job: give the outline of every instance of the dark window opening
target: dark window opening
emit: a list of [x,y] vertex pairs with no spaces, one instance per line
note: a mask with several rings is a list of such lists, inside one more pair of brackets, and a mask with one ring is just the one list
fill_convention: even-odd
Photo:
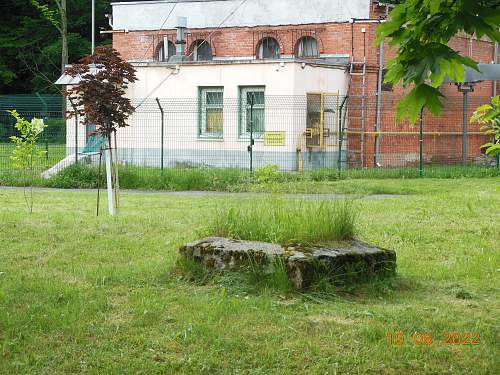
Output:
[[[164,41],[160,43],[158,50],[158,55],[157,57],[159,62],[165,62],[169,61],[170,58],[176,54],[176,48],[174,43],[170,41],[165,41],[164,39]],[[167,47],[165,50],[165,43],[167,43]]]
[[315,58],[320,56],[317,40],[313,37],[307,36],[300,39],[297,44],[296,51],[296,57],[301,58]]
[[209,43],[205,40],[198,40],[193,44],[192,51],[192,57],[193,61],[209,61],[213,60],[213,56],[212,49]]
[[257,51],[257,55],[259,59],[280,59],[280,47],[278,41],[274,38],[270,37],[266,37],[261,40]]

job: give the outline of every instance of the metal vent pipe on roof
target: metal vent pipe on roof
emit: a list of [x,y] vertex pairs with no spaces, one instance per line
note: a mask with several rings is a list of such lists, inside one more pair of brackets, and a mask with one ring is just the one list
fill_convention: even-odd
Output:
[[176,27],[177,31],[176,40],[176,54],[178,57],[186,55],[185,54],[185,50],[186,42],[185,33],[187,26],[187,17],[183,17],[179,16],[177,19]]

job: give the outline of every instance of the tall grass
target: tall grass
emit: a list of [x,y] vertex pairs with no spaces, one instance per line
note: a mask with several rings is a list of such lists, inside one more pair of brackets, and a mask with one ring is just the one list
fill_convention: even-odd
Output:
[[253,203],[218,211],[209,225],[211,235],[246,240],[263,241],[277,243],[295,243],[314,244],[335,241],[340,241],[353,239],[356,233],[356,225],[358,213],[352,201],[345,200],[339,201],[314,201],[288,200],[274,197]]
[[[273,169],[263,169],[262,173],[250,174],[247,170],[214,168],[169,168],[162,171],[157,168],[150,168],[131,166],[121,166],[120,171],[120,187],[127,189],[133,189],[179,191],[199,190],[212,191],[283,191],[286,184],[309,183],[354,179],[368,179],[372,180],[393,179],[408,179],[419,178],[418,168],[368,169],[353,169],[345,170],[340,173],[337,169],[322,169],[300,173],[292,172],[278,172]],[[98,172],[95,166],[80,165],[68,166],[58,174],[49,179],[37,177],[34,182],[34,186],[61,188],[97,188]],[[465,166],[430,166],[425,168],[424,177],[449,179],[464,178],[500,177],[500,169],[493,167]],[[9,164],[5,164],[0,170],[0,186],[24,186],[22,176],[11,168]],[[101,187],[105,182],[104,171],[101,175]]]

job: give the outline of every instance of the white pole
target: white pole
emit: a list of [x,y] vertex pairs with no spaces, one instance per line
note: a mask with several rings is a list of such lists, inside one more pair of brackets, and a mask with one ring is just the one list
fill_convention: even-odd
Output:
[[109,214],[112,216],[114,215],[113,192],[112,184],[111,165],[111,150],[107,149],[105,152],[106,174],[107,185],[108,207]]
[[95,0],[92,0],[92,55],[94,54],[95,44]]

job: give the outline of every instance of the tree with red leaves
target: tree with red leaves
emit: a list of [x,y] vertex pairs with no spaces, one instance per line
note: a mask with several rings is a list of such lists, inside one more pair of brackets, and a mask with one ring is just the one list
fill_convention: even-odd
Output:
[[93,55],[84,57],[79,64],[75,64],[65,70],[66,75],[80,79],[79,83],[69,89],[66,94],[78,113],[84,118],[84,124],[100,125],[98,132],[109,138],[119,128],[128,126],[126,120],[135,110],[129,99],[124,96],[129,83],[137,81],[134,68],[120,57],[119,53],[110,46],[98,46]]
[[[111,138],[114,133],[116,142],[116,129],[128,126],[126,120],[134,113],[135,109],[131,104],[130,99],[125,97],[125,91],[129,84],[137,80],[134,68],[120,57],[119,53],[110,46],[98,46],[93,55],[84,57],[79,64],[73,65],[65,70],[65,74],[78,79],[78,83],[68,89],[66,95],[72,104],[74,111],[68,115],[80,115],[85,125],[97,125],[97,133],[105,137],[109,145],[107,157],[112,166],[113,156]],[[108,167],[106,163],[108,173],[113,175],[118,190],[117,182],[118,178],[116,167]],[[116,208],[118,205],[118,194],[115,190]],[[112,203],[110,203],[110,213],[113,214]],[[109,178],[108,183],[108,192],[111,184]]]

